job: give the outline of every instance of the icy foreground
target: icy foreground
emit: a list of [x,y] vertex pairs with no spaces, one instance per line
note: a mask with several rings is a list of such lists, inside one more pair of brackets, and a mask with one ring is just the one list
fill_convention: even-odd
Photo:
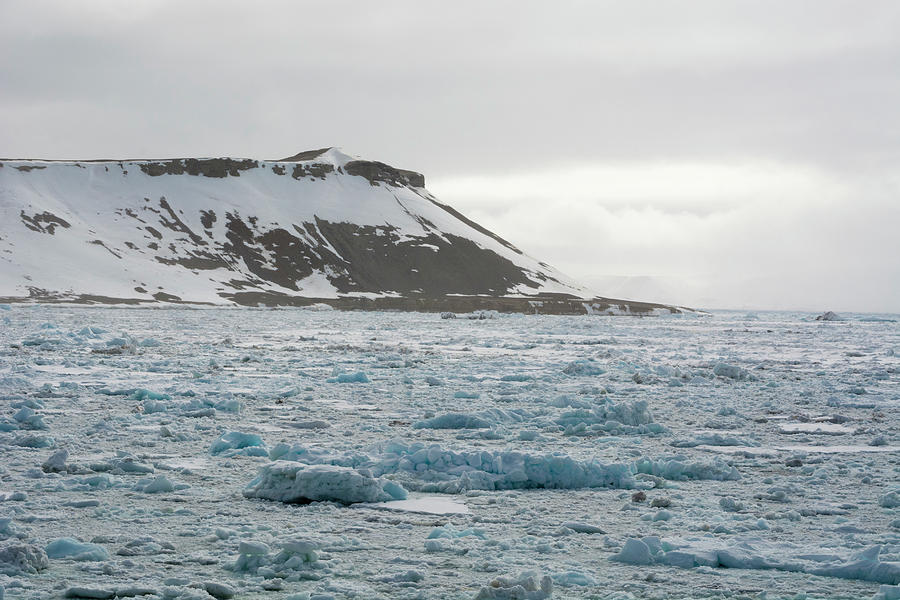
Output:
[[650,319],[495,315],[489,319],[442,319],[436,314],[237,309],[125,309],[0,305],[0,586],[6,599],[84,598],[213,599],[401,598],[508,599],[583,598],[719,598],[900,599],[900,496],[898,427],[900,326],[895,320],[846,314],[841,321],[815,321],[815,315],[723,313]]

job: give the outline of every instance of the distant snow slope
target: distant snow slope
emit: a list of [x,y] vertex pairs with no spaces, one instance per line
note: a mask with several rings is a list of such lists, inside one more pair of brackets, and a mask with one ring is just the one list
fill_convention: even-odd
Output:
[[292,297],[335,298],[363,297],[532,296],[551,293],[589,298],[585,289],[438,201],[425,188],[423,175],[350,156],[336,149],[322,149],[277,161],[226,158],[161,160],[77,161],[0,160],[0,297],[120,299],[256,304],[259,299]]

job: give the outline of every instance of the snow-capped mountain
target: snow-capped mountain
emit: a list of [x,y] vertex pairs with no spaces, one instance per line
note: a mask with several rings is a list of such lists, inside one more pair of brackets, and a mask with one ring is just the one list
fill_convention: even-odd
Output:
[[[425,189],[424,175],[361,159],[331,148],[300,153],[280,161],[222,158],[195,159],[71,161],[2,160],[0,168],[0,296],[10,299],[104,302],[186,302],[224,304],[302,305],[321,300],[339,307],[410,308],[426,310],[490,308],[518,310],[548,302],[548,312],[579,312],[610,309],[608,302],[583,303],[593,295],[545,263],[536,260],[439,201]],[[656,307],[629,303],[621,309],[643,312]]]

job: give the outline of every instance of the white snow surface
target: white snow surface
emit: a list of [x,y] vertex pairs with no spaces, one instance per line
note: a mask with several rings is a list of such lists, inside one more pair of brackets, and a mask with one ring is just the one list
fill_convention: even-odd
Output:
[[[29,297],[30,287],[73,296],[84,294],[149,300],[160,289],[187,302],[229,304],[218,292],[234,292],[228,281],[254,279],[246,264],[240,262],[228,268],[198,270],[156,260],[185,257],[185,233],[173,232],[160,225],[159,217],[171,220],[157,204],[162,197],[173,201],[180,211],[177,217],[205,241],[227,239],[226,212],[254,218],[263,228],[283,227],[291,230],[292,224],[315,223],[317,218],[334,223],[396,228],[400,239],[417,240],[437,231],[439,235],[451,234],[472,240],[478,246],[496,253],[531,273],[536,286],[503,291],[511,295],[533,295],[553,291],[577,296],[592,296],[561,273],[526,254],[520,254],[465,223],[429,200],[433,198],[423,187],[372,185],[365,178],[336,170],[359,158],[333,148],[308,162],[261,161],[258,167],[240,171],[239,176],[217,177],[182,174],[152,176],[142,171],[139,165],[154,161],[3,161],[0,169],[0,296]],[[340,295],[323,271],[296,282],[299,292],[270,282],[260,283],[255,289],[301,296],[334,299]],[[49,213],[65,221],[70,227],[56,226],[52,234],[29,229],[22,218]],[[330,164],[336,169],[322,178],[290,176],[296,164]],[[205,235],[200,211],[213,210],[219,216]],[[329,250],[337,252],[324,238],[312,239],[307,232],[295,232],[314,246],[324,239]],[[154,226],[161,238],[158,239],[145,226]],[[150,251],[146,244],[158,242],[159,249]],[[286,169],[284,175],[273,173],[273,167]],[[354,292],[345,295],[372,296],[372,293]],[[389,290],[376,296],[395,296]]]
[[900,574],[900,357],[900,323],[847,313],[843,322],[816,322],[813,315],[792,313],[685,315],[651,319],[498,315],[490,319],[442,319],[436,314],[168,307],[140,308],[16,305],[0,308],[0,582],[6,600],[40,600],[66,597],[291,599],[304,598],[440,599],[507,598],[693,599],[814,600],[896,598]]

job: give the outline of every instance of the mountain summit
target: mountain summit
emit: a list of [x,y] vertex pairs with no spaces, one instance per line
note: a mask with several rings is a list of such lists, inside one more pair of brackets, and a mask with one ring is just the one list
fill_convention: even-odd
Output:
[[217,158],[72,161],[0,160],[0,295],[6,300],[68,301],[114,303],[174,302],[256,305],[304,305],[322,301],[340,308],[394,308],[414,310],[462,310],[482,308],[517,311],[570,313],[600,311],[642,312],[677,309],[648,304],[592,298],[585,289],[439,201],[425,189],[424,175],[347,155],[334,147],[303,152],[280,160]]

